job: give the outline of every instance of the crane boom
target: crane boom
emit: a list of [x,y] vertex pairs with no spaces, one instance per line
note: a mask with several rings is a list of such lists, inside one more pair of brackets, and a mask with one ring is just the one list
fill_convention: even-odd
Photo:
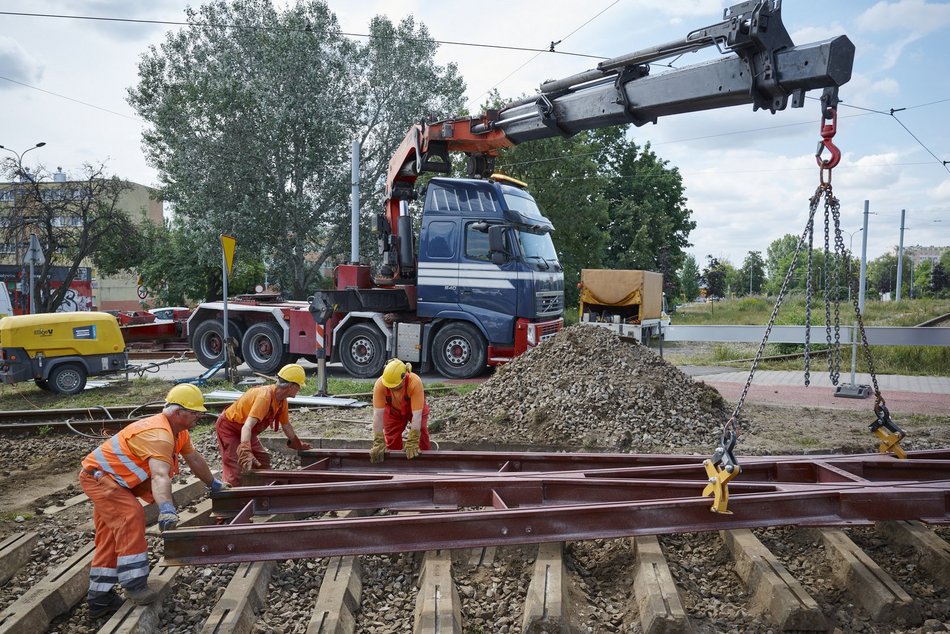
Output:
[[[773,112],[785,109],[791,96],[793,107],[802,107],[805,91],[840,86],[850,80],[855,48],[846,35],[795,47],[781,19],[781,0],[751,0],[726,8],[721,22],[690,32],[685,38],[603,61],[595,69],[542,84],[538,94],[474,116],[414,123],[390,161],[387,177],[387,231],[382,220],[378,228],[398,236],[398,220],[403,201],[414,199],[414,183],[422,172],[451,172],[450,151],[469,155],[469,173],[475,177],[490,174],[497,151],[510,145],[616,125],[656,123],[659,117],[746,104]],[[649,63],[715,45],[726,57],[650,76]]]

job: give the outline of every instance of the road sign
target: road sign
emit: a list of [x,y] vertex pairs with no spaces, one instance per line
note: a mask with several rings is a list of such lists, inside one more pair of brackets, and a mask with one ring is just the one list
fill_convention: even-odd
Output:
[[26,262],[33,265],[41,265],[45,263],[46,259],[39,241],[35,234],[31,234],[29,246],[26,253]]

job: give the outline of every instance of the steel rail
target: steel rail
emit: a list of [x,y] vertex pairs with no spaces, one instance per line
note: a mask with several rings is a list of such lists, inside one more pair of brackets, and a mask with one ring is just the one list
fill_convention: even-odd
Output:
[[716,514],[709,512],[709,501],[699,497],[591,504],[441,513],[423,513],[415,515],[286,522],[274,524],[249,524],[178,529],[165,532],[165,565],[188,565],[399,552],[507,545],[787,525],[811,526],[862,525],[875,521],[900,519],[950,523],[950,492],[945,488],[922,488],[918,486],[863,486],[850,489],[818,490],[733,494],[731,503],[737,514]]
[[[683,456],[675,456],[666,464],[659,464],[665,456],[628,456],[605,453],[607,469],[596,469],[596,455],[547,454],[536,463],[555,468],[548,472],[510,471],[478,472],[461,468],[453,473],[399,471],[363,473],[317,469],[253,474],[262,479],[278,476],[276,485],[241,487],[212,495],[214,515],[232,519],[231,525],[181,529],[165,532],[165,564],[184,565],[489,546],[784,525],[820,526],[866,524],[881,520],[917,520],[933,523],[950,523],[950,450],[911,453],[909,460],[898,460],[889,455],[760,457],[743,463],[743,479],[730,484],[732,514],[710,513],[710,500],[699,495],[706,482],[699,464],[682,464]],[[418,513],[411,516],[379,516],[287,522],[266,525],[248,523],[253,515],[284,513],[316,514],[331,511],[380,508]],[[507,457],[483,454],[483,464]],[[280,476],[302,483],[280,485]],[[469,454],[470,463],[479,461],[478,454]],[[351,454],[347,451],[325,451],[317,453]],[[411,468],[426,462],[417,458]]]

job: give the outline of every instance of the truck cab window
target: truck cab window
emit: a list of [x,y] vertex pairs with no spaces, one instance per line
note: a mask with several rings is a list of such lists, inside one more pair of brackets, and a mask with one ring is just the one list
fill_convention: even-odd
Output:
[[[489,239],[488,232],[474,228],[475,223],[467,223],[465,230],[465,258],[489,262],[490,258]],[[505,241],[505,248],[509,253],[513,252],[508,238],[506,234]]]

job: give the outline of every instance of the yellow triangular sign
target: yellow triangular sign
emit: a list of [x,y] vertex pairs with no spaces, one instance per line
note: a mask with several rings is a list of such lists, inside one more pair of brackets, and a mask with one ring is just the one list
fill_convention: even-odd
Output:
[[230,275],[232,268],[234,252],[236,241],[234,237],[228,235],[222,234],[220,238],[226,263],[228,275]]

